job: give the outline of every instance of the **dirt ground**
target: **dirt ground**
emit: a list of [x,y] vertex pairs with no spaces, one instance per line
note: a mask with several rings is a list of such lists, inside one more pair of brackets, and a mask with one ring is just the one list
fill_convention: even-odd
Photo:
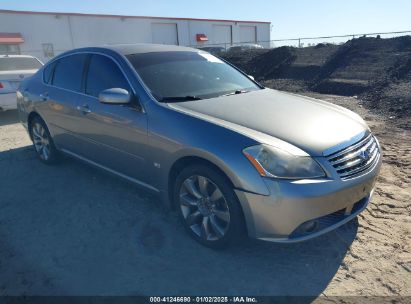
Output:
[[155,198],[128,183],[76,161],[67,159],[57,166],[45,166],[37,160],[24,129],[17,121],[17,112],[0,113],[0,295],[237,295],[303,295],[332,300],[332,296],[411,296],[411,131],[398,127],[395,119],[372,113],[361,105],[361,101],[351,97],[309,94],[354,110],[366,120],[380,141],[383,151],[383,166],[372,202],[360,216],[337,230],[310,241],[294,244],[276,244],[248,240],[242,246],[222,251],[212,251],[197,244],[187,236],[174,214],[164,210]]

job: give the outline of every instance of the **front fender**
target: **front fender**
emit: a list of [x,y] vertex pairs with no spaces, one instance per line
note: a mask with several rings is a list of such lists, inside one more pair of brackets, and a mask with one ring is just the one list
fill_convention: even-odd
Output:
[[233,155],[230,156],[227,149],[224,153],[214,153],[211,151],[202,150],[192,147],[190,148],[182,149],[173,155],[173,162],[165,169],[169,172],[174,164],[178,162],[181,159],[188,157],[193,157],[207,161],[218,167],[230,180],[234,186],[234,188],[262,195],[269,195],[269,190],[263,180],[254,168],[240,151],[238,151],[238,157]]
[[152,166],[153,170],[151,184],[161,191],[168,192],[168,177],[171,169],[176,162],[185,157],[195,157],[203,159],[212,163],[225,173],[236,189],[263,195],[269,195],[269,190],[261,177],[241,151],[245,148],[259,143],[257,141],[227,128],[212,123],[171,109],[157,104],[156,109],[148,108],[149,126],[148,138],[150,149],[150,155],[148,159],[148,167]]

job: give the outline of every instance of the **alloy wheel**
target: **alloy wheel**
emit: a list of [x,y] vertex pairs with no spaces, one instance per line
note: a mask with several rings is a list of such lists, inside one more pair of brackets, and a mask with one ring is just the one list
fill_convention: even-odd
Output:
[[32,134],[34,146],[36,150],[36,151],[42,160],[47,161],[50,157],[50,140],[47,133],[45,128],[39,123],[37,122],[33,124],[32,130]]
[[207,241],[215,241],[224,237],[228,230],[230,223],[230,212],[227,201],[219,187],[209,179],[203,176],[195,175],[185,179],[181,186],[179,194],[180,202],[180,207],[184,218],[187,224],[196,235]]

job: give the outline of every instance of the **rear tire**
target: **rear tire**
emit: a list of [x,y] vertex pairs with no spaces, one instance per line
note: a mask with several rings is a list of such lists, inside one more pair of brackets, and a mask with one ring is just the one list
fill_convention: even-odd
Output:
[[243,238],[245,230],[244,218],[241,207],[231,185],[223,175],[216,170],[203,165],[193,165],[182,170],[178,175],[175,181],[173,191],[173,199],[185,228],[188,232],[190,236],[203,245],[210,248],[219,249],[240,242]]
[[30,126],[30,133],[34,148],[38,157],[43,163],[48,164],[54,164],[58,162],[59,158],[59,153],[54,144],[53,140],[47,127],[44,121],[40,117],[36,117],[31,120]]

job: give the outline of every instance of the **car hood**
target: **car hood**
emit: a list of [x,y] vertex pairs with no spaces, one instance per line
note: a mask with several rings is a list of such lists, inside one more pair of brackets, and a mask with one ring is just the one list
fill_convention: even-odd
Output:
[[246,93],[201,100],[168,104],[172,108],[227,127],[256,139],[256,131],[292,144],[313,156],[321,156],[325,150],[347,141],[368,129],[364,121],[356,114],[344,108],[319,100],[299,95],[268,89],[264,89]]

